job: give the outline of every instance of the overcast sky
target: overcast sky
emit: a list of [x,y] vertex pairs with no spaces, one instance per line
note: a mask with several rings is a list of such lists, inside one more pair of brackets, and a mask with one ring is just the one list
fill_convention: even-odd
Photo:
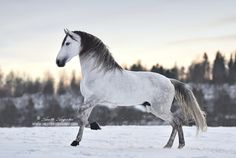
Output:
[[[61,45],[64,35],[63,29],[67,28],[71,30],[80,30],[88,32],[95,35],[104,41],[104,42],[110,49],[117,62],[123,65],[131,65],[141,58],[143,64],[149,67],[154,64],[158,63],[167,67],[172,67],[175,63],[179,66],[189,66],[193,60],[200,60],[203,52],[207,52],[212,61],[217,50],[221,50],[227,57],[236,50],[236,0],[181,0],[121,0],[117,1],[105,0],[101,0],[97,1],[93,0],[33,0],[0,0],[0,19],[1,23],[0,28],[0,66],[3,71],[8,71],[12,69],[19,71],[23,71],[34,76],[41,76],[47,69],[55,73],[60,69],[55,66],[55,59]],[[63,70],[69,71],[73,69],[79,69],[79,60],[75,57]]]

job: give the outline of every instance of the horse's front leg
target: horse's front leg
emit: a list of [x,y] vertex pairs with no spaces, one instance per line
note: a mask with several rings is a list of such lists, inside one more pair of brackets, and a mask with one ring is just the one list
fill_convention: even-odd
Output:
[[79,114],[78,112],[80,124],[79,131],[77,135],[75,140],[71,143],[71,146],[75,146],[79,145],[80,141],[82,140],[83,132],[85,127],[88,123],[88,119],[92,110],[94,106],[89,105],[89,108],[84,108],[86,107],[82,106],[81,107],[79,110]]

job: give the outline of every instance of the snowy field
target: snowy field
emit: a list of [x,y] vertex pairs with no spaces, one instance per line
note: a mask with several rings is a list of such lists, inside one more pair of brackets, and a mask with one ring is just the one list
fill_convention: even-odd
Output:
[[163,149],[162,146],[164,146],[168,139],[172,128],[168,126],[107,126],[98,131],[93,131],[89,129],[85,130],[83,139],[79,147],[71,147],[70,144],[76,135],[77,133],[78,127],[45,127],[23,128],[0,128],[0,158],[49,158],[84,158],[88,157],[103,158],[111,158],[115,157],[124,158],[143,158],[145,157],[150,158],[154,157],[165,158],[223,158],[236,158],[236,127],[226,127],[208,128],[208,133],[203,133],[196,137],[195,127],[184,127],[184,130],[186,142],[186,146],[181,150],[177,149],[178,141],[177,138],[172,149]]

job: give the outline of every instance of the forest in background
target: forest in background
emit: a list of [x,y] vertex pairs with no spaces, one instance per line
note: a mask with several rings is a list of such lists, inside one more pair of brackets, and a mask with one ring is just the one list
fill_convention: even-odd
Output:
[[[42,78],[33,79],[29,77],[16,73],[13,71],[7,74],[0,71],[0,127],[21,126],[32,126],[36,124],[39,125],[43,123],[47,125],[51,125],[54,123],[67,123],[67,125],[77,121],[75,104],[79,104],[81,97],[79,85],[80,80],[79,75],[74,72],[72,72],[71,78],[66,79],[64,75],[61,75],[59,81],[55,83],[55,77],[48,73]],[[178,79],[191,85],[194,93],[203,109],[207,112],[207,121],[210,126],[236,126],[236,53],[231,55],[230,59],[226,59],[224,55],[220,52],[217,52],[213,63],[210,63],[207,53],[204,53],[201,61],[194,62],[187,68],[176,65],[170,69],[165,68],[158,64],[154,65],[151,69],[148,69],[139,61],[129,67],[125,67],[125,69],[136,71],[149,71],[162,74],[170,78]],[[150,114],[140,111],[131,107],[123,107],[111,108],[103,106],[97,106],[93,111],[90,120],[96,120],[103,125],[119,125],[123,124],[134,125],[157,124],[162,123],[161,121]]]

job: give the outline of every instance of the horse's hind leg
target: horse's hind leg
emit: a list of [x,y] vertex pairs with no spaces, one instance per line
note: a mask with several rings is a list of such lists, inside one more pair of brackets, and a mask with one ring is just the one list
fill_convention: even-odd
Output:
[[178,148],[181,149],[185,146],[184,134],[183,133],[182,125],[181,124],[178,128],[178,134],[179,140],[179,144]]
[[172,127],[172,131],[169,139],[167,143],[164,147],[165,148],[171,148],[173,145],[173,143],[177,133],[177,129],[173,126]]
[[171,111],[165,112],[161,112],[161,113],[154,109],[152,112],[154,115],[169,123],[172,127],[172,131],[169,139],[167,143],[164,147],[165,148],[171,148],[173,145],[174,140],[178,131],[177,127],[175,123],[173,113]]
[[185,146],[185,142],[184,137],[183,130],[182,126],[183,122],[179,117],[174,117],[172,124],[174,125],[171,125],[175,127],[173,128],[176,128],[178,132],[179,142],[179,144],[178,148],[180,149],[184,147]]
[[182,124],[181,120],[177,117],[175,117],[171,123],[172,127],[172,132],[170,137],[167,143],[164,147],[165,148],[171,148],[172,146],[177,133],[178,132],[179,141],[179,145],[178,148],[180,149],[184,147],[185,145],[184,135],[183,133]]
[[171,148],[172,146],[177,133],[178,132],[179,141],[179,145],[178,148],[180,149],[184,147],[185,146],[185,142],[183,132],[182,125],[182,121],[177,115],[172,113],[173,112],[167,112],[159,114],[155,111],[151,112],[156,116],[168,122],[172,127],[172,132],[170,137],[167,143],[164,147],[165,148]]

